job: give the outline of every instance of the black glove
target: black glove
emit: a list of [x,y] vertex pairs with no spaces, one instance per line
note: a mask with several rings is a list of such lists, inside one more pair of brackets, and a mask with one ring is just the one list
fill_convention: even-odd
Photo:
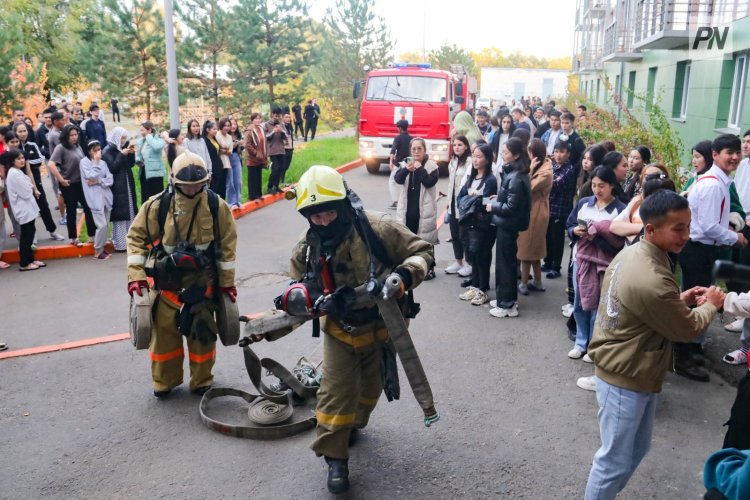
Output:
[[382,344],[382,353],[380,363],[380,370],[383,383],[383,390],[389,402],[400,398],[400,389],[397,364],[396,362],[395,355],[387,344]]
[[357,297],[355,290],[351,287],[347,286],[342,286],[332,293],[321,306],[320,311],[338,317],[345,317],[350,313],[356,301]]
[[413,282],[411,272],[406,267],[402,266],[398,266],[394,271],[396,273],[400,275],[402,279],[404,285],[404,289],[408,291],[411,289]]

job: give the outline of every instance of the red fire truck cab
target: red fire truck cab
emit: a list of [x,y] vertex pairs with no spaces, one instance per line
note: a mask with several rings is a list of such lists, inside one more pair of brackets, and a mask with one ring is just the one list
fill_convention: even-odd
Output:
[[388,164],[393,139],[398,133],[395,123],[403,118],[409,122],[408,132],[411,136],[425,139],[429,158],[441,165],[441,171],[446,172],[450,149],[450,140],[449,136],[452,119],[459,111],[473,108],[473,101],[476,95],[476,80],[468,76],[460,65],[451,66],[452,72],[432,69],[429,64],[397,63],[386,69],[372,70],[367,74],[358,127],[359,133],[359,153],[370,173],[379,173],[382,163]]

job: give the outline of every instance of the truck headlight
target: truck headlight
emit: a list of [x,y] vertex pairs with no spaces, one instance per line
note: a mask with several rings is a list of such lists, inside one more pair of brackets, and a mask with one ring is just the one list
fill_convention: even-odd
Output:
[[372,149],[374,145],[373,142],[374,141],[359,141],[359,147],[362,149]]
[[431,148],[432,152],[447,152],[448,150],[448,145],[446,144],[433,144]]

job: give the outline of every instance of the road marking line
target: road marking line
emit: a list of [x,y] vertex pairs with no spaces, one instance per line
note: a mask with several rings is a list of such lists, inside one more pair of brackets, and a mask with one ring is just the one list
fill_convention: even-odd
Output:
[[32,355],[59,351],[72,349],[99,344],[125,340],[130,338],[129,332],[124,334],[118,334],[107,336],[68,342],[60,344],[47,345],[3,352],[0,353],[0,360]]
[[[0,361],[6,359],[60,351],[74,349],[78,348],[130,339],[130,333],[121,333],[107,336],[85,339],[58,344],[47,345],[0,352]],[[258,317],[266,312],[259,312],[246,315],[248,318],[253,319]]]

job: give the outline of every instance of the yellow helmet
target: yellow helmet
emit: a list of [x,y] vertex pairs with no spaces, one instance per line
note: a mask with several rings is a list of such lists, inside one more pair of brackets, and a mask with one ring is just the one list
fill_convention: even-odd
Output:
[[209,174],[204,161],[200,156],[194,153],[186,151],[175,158],[172,165],[171,171],[174,184],[198,184],[207,182],[209,178]]
[[329,202],[343,200],[347,197],[346,187],[342,175],[332,168],[327,166],[319,165],[313,165],[300,178],[296,187],[296,209],[305,215],[304,211],[309,213],[311,208]]

